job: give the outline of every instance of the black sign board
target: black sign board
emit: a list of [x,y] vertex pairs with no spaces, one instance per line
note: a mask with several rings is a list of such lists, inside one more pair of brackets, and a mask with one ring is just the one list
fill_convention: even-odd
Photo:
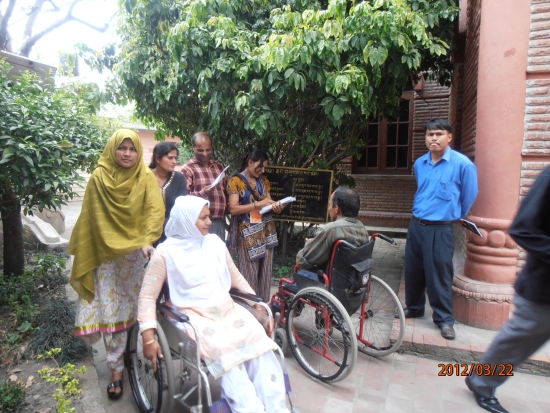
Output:
[[296,201],[289,204],[285,208],[280,214],[273,214],[275,220],[302,222],[321,224],[328,222],[328,202],[330,197],[333,178],[333,171],[327,170],[311,170],[300,168],[269,166],[265,171],[266,176],[270,182],[271,186],[271,197],[275,200],[279,200],[288,196],[292,196],[296,197]]

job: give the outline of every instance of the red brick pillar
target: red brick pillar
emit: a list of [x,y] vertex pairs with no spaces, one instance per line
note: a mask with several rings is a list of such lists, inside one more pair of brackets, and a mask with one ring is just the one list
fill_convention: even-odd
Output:
[[519,250],[506,232],[517,210],[519,201],[525,109],[527,59],[529,47],[530,15],[531,1],[503,0],[483,0],[475,4],[481,8],[478,56],[466,55],[465,59],[478,59],[475,146],[474,158],[478,170],[479,194],[469,218],[477,224],[484,236],[479,237],[467,232],[466,257],[463,274],[458,272],[453,283],[453,294],[455,317],[459,321],[472,326],[487,329],[499,329],[504,321],[508,319]]

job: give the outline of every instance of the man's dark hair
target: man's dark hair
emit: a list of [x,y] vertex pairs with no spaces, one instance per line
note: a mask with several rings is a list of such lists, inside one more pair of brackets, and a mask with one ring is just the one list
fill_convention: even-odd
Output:
[[356,218],[359,212],[360,208],[360,198],[357,192],[349,187],[342,186],[337,188],[334,192],[333,199],[333,207],[339,206],[343,216],[345,217]]
[[211,137],[208,133],[204,132],[198,132],[194,134],[192,138],[192,146],[195,147],[196,143],[197,140],[208,139],[212,142],[212,138]]
[[452,126],[448,120],[444,119],[430,119],[432,120],[428,121],[425,127],[425,133],[429,130],[445,130],[449,132],[450,133],[452,133]]
[[163,159],[162,158],[167,155],[174,150],[176,150],[179,157],[179,151],[178,147],[175,143],[171,142],[162,142],[157,144],[154,148],[153,153],[149,167],[149,168],[153,169],[158,165],[157,158]]

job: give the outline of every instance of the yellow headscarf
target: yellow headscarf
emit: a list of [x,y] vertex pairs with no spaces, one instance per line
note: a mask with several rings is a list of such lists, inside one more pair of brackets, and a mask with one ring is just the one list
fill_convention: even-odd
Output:
[[[81,213],[73,230],[69,246],[69,253],[75,256],[72,270],[70,283],[80,296],[90,302],[94,299],[94,270],[102,264],[126,255],[158,240],[162,234],[165,216],[165,209],[161,193],[153,173],[143,162],[143,147],[140,139],[134,131],[121,129],[115,132],[108,142],[96,168],[92,174],[86,189]],[[131,139],[138,153],[138,160],[132,168],[122,168],[116,162],[116,151],[126,137]]]

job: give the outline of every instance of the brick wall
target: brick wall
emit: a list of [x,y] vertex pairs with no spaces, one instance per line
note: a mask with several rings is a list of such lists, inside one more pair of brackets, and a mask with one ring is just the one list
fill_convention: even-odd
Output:
[[522,151],[522,155],[550,155],[550,79],[526,80],[526,93],[525,124],[524,141]]
[[546,0],[532,0],[531,14],[530,39],[528,61],[528,73],[550,73],[550,1]]
[[411,211],[415,192],[417,186],[414,176],[382,175],[354,175],[357,184],[356,189],[360,196],[361,200],[361,209],[359,218],[368,225],[375,225],[399,227],[407,227],[411,216]]
[[[522,151],[523,158],[520,185],[520,201],[522,200],[541,171],[550,165],[550,0],[531,0],[531,18],[526,87],[524,141]],[[517,269],[518,273],[524,266],[526,253],[521,248]]]
[[[529,46],[526,89],[525,130],[523,147],[522,151],[523,155],[550,155],[550,1],[533,0],[531,10],[530,42]],[[529,75],[537,78],[529,80]]]
[[471,0],[468,2],[467,17],[468,22],[467,28],[463,82],[463,105],[462,120],[461,143],[461,152],[474,160],[476,133],[477,99],[478,66],[479,52],[479,45],[481,14],[481,4],[482,0]]
[[452,147],[455,149],[460,149],[462,140],[462,127],[463,105],[463,92],[464,84],[463,80],[464,70],[464,63],[454,63],[453,75],[450,95],[449,110],[449,121],[453,127],[453,138]]
[[412,148],[412,162],[427,152],[425,141],[425,134],[424,127],[429,120],[435,118],[449,118],[449,103],[450,89],[444,86],[440,86],[439,83],[432,81],[425,81],[422,90],[415,90],[414,100]]

